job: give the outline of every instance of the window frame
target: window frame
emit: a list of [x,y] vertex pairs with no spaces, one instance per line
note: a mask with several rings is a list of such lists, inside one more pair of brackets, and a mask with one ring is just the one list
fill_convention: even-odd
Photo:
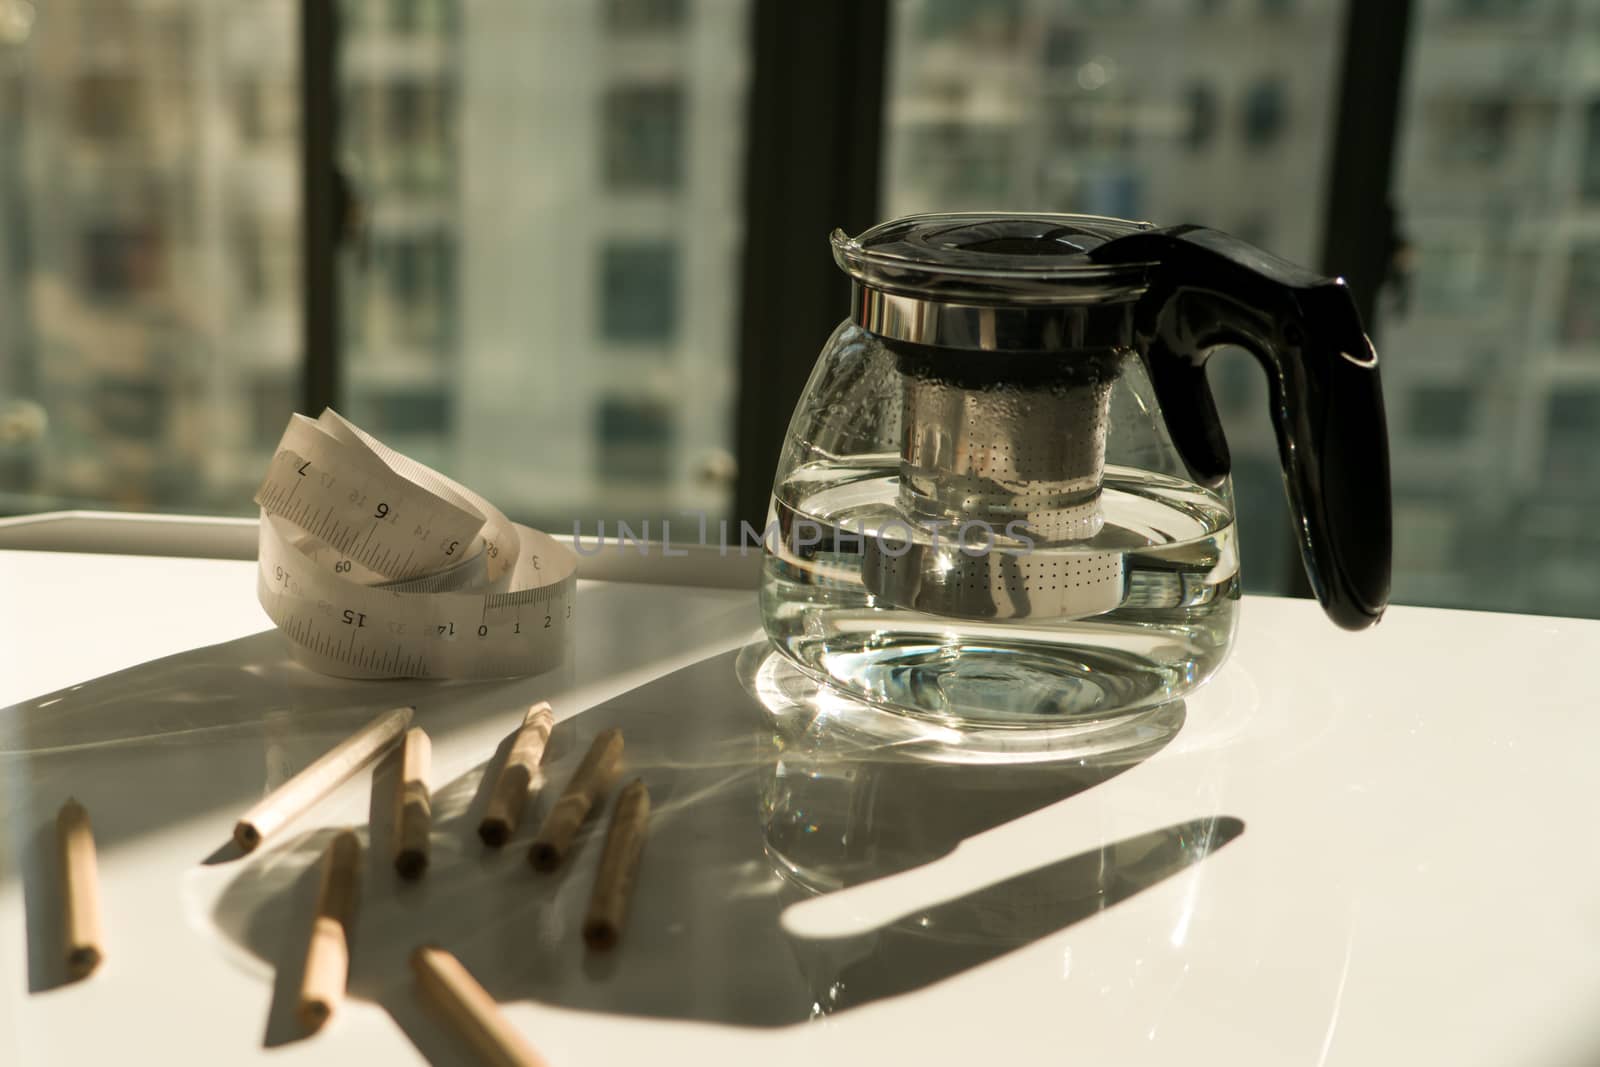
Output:
[[[889,0],[795,4],[777,0],[752,0],[750,35],[752,74],[746,113],[744,220],[734,449],[739,463],[730,518],[760,524],[767,512],[771,477],[791,411],[824,341],[848,306],[849,281],[833,265],[823,237],[837,226],[853,233],[879,221],[886,75],[889,61]],[[1346,0],[1326,201],[1317,207],[1324,220],[1320,265],[1325,273],[1345,277],[1364,321],[1374,323],[1377,297],[1401,239],[1391,195],[1405,67],[1414,28],[1412,0]],[[349,214],[348,184],[338,170],[339,34],[337,0],[301,0],[302,264],[305,411],[341,403],[343,378],[337,257]],[[1283,580],[1296,595],[1310,594],[1295,548]]]

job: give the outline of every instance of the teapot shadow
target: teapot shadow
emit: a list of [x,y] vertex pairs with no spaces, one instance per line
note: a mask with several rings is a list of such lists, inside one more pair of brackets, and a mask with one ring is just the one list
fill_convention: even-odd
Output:
[[[815,940],[786,931],[782,914],[796,902],[931,863],[969,837],[1089,789],[1156,753],[1176,731],[1153,732],[1150,746],[1088,761],[953,766],[909,757],[899,746],[838,741],[825,726],[788,736],[739,684],[733,651],[683,668],[558,724],[544,768],[546,784],[503,849],[488,849],[477,837],[487,763],[435,788],[431,865],[419,883],[405,883],[393,871],[382,767],[376,777],[359,912],[353,931],[349,995],[382,1004],[427,1058],[438,1064],[461,1054],[414,996],[408,956],[417,945],[435,943],[453,952],[493,996],[603,1013],[774,1028],[924,988],[1057,932],[1192,865],[1242,832],[1243,823],[1226,817],[1200,819],[1043,864],[954,900],[910,901],[904,914],[880,928]],[[595,734],[619,726],[626,738],[623,778],[643,777],[656,803],[623,942],[609,956],[589,953],[579,935],[611,805],[592,817],[567,864],[555,874],[535,873],[526,856],[538,824]],[[213,915],[218,929],[279,970],[268,1044],[292,1040],[292,1004],[313,902],[301,892],[326,839],[313,831],[250,858],[218,898]]]

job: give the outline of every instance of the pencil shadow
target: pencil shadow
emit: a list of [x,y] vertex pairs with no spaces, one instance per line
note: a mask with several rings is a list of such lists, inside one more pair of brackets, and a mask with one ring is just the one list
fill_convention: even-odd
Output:
[[217,866],[230,863],[243,857],[246,853],[231,836],[227,841],[205,857],[201,862],[206,866]]
[[411,988],[396,987],[384,991],[378,1002],[389,1014],[398,1028],[412,1044],[423,1059],[434,1067],[476,1067],[483,1062],[429,1010],[420,1002]]
[[[613,797],[588,822],[567,864],[554,875],[534,874],[518,841],[498,850],[484,849],[475,832],[494,758],[435,789],[435,861],[421,881],[401,893],[379,878],[363,895],[349,993],[382,1004],[427,1059],[455,1063],[462,1053],[415,999],[407,957],[416,945],[433,942],[453,952],[499,1001],[526,1000],[595,1012],[762,1027],[785,1026],[924,988],[1052,935],[1197,864],[1243,831],[1242,822],[1223,815],[1196,819],[1071,855],[1025,856],[1004,878],[951,900],[907,900],[904,912],[866,929],[819,937],[795,933],[785,919],[837,892],[936,862],[967,839],[1093,788],[1158,753],[1183,725],[1182,705],[1160,710],[1136,743],[1092,759],[957,765],[920,758],[899,745],[846,739],[824,722],[776,723],[740,685],[732,652],[686,667],[557,724],[546,765],[548,793],[565,784],[595,734],[619,726],[626,740],[622,781],[641,776],[652,791],[653,813],[622,945],[604,956],[586,952],[579,934]],[[248,863],[218,897],[213,916],[221,929],[258,953],[266,927],[255,918],[275,892]],[[518,836],[537,831],[530,811]]]
[[282,1047],[311,1037],[298,1019],[298,1002],[309,946],[309,933],[314,918],[320,884],[320,862],[326,848],[338,831],[331,828],[320,828],[305,833],[272,852],[255,865],[256,875],[275,890],[252,917],[252,938],[266,949],[265,959],[274,969],[273,991],[262,1042],[266,1048]]
[[419,705],[418,719],[432,730],[464,725],[505,712],[526,695],[548,695],[550,678],[484,682],[349,681],[316,674],[294,663],[287,640],[276,631],[265,632],[159,659],[0,709],[0,770],[9,787],[0,797],[0,819],[32,821],[75,794],[92,814],[98,848],[107,852],[124,841],[208,810],[217,810],[217,848],[202,861],[214,865],[236,861],[244,854],[230,843],[234,818],[248,805],[369,720],[376,711],[404,704]]
[[[417,722],[437,738],[497,718],[506,718],[535,700],[547,699],[559,706],[570,689],[604,685],[695,646],[693,640],[654,632],[646,620],[619,619],[616,604],[638,594],[630,587],[606,582],[584,591],[588,609],[575,619],[574,657],[560,670],[525,678],[478,681],[340,679],[312,672],[296,663],[288,640],[275,629],[163,657],[0,708],[0,824],[30,825],[74,794],[92,814],[97,845],[104,854],[131,840],[211,812],[216,815],[216,837],[203,861],[215,865],[237,862],[244,854],[230,844],[233,822],[244,809],[387,707],[416,705]],[[748,626],[747,609],[709,603],[693,609],[685,624],[717,634]],[[10,873],[11,841],[0,837],[0,878]],[[605,645],[610,649],[604,659],[584,657],[581,650]]]
[[790,937],[791,947],[814,995],[812,1015],[826,1015],[920,989],[987,963],[1102,912],[1210,855],[1244,832],[1244,823],[1235,817],[1221,816],[1188,821],[1122,840],[1045,865],[931,907],[918,908],[893,921],[859,933],[827,938]]
[[397,830],[395,804],[402,773],[402,747],[397,744],[386,750],[373,765],[370,778],[365,870],[367,878],[390,878],[396,874],[393,863]]
[[71,985],[80,980],[72,975],[67,967],[63,903],[65,895],[62,874],[62,861],[55,825],[55,817],[41,819],[21,835],[25,842],[22,868],[28,965],[28,984],[30,993],[41,993]]

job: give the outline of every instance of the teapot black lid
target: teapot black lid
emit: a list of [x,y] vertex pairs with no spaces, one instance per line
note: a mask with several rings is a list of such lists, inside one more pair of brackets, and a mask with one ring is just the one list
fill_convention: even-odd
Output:
[[1029,270],[1091,265],[1085,254],[1108,241],[1150,228],[1148,224],[1093,216],[1006,214],[944,214],[912,216],[878,225],[854,239],[859,248],[876,254],[958,267]]
[[1149,224],[1095,216],[1047,214],[958,213],[914,215],[880,224],[853,238],[835,230],[832,241],[836,262],[861,285],[891,293],[993,304],[1059,303],[1137,295],[1145,282],[1144,264],[1096,262],[1090,255],[1105,243],[1153,228]]

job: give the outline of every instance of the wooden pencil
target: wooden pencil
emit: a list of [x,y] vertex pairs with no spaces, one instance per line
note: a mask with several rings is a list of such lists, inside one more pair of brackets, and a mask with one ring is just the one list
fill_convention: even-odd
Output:
[[335,837],[324,853],[318,899],[310,931],[308,948],[298,1004],[298,1017],[307,1030],[316,1030],[326,1023],[344,996],[349,970],[348,932],[354,918],[361,845],[354,832],[345,830]]
[[529,708],[514,738],[506,759],[493,785],[479,829],[480,838],[490,847],[501,847],[516,829],[553,727],[553,713],[548,702],[539,702]]
[[547,1063],[510,1024],[492,998],[452,954],[436,947],[424,946],[413,951],[411,962],[424,1000],[436,1007],[456,1033],[471,1045],[485,1061],[498,1067],[548,1067]]
[[529,861],[537,870],[554,871],[562,863],[578,832],[598,801],[609,787],[618,767],[623,747],[623,739],[620,729],[612,728],[604,731],[596,737],[572,778],[546,818],[530,849]]
[[613,812],[587,915],[582,927],[582,936],[590,949],[602,951],[612,949],[620,939],[634,888],[640,856],[646,835],[651,805],[649,793],[643,781],[635,778],[621,793]]
[[85,977],[97,968],[104,956],[103,932],[95,845],[88,813],[76,799],[68,799],[59,811],[56,824],[61,861],[61,885],[63,896],[63,942],[67,971],[75,979]]
[[246,812],[234,827],[234,840],[244,852],[252,851],[267,837],[355,774],[404,732],[411,722],[412,707],[400,707],[384,713],[341,742]]
[[431,750],[431,740],[421,727],[412,727],[406,732],[402,744],[401,767],[396,789],[394,824],[394,865],[403,878],[412,879],[420,877],[427,867],[430,859],[431,801],[428,779]]

